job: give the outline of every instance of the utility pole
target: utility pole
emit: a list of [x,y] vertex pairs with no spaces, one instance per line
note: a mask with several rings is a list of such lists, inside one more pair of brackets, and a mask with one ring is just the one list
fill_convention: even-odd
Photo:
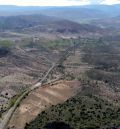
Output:
[[74,57],[75,55],[75,42],[73,42],[74,44]]

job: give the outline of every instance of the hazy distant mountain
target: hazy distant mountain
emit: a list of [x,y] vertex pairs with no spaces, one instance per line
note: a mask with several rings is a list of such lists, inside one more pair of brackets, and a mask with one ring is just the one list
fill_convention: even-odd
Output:
[[51,16],[55,16],[57,17],[66,19],[78,22],[87,22],[92,19],[102,19],[112,17],[114,17],[120,14],[120,5],[110,5],[112,6],[104,5],[88,5],[86,6],[81,6],[73,7],[75,6],[71,7],[65,7],[53,8],[42,11],[40,11],[44,14]]
[[23,15],[19,16],[7,16],[5,17],[1,16],[0,19],[0,31],[11,30],[23,32],[30,32],[32,33],[39,32],[58,33],[70,33],[74,34],[87,33],[101,33],[104,31],[101,28],[93,25],[85,24],[81,24],[71,21],[57,18],[43,15]]
[[0,19],[0,28],[1,30],[12,29],[21,29],[29,27],[37,26],[38,25],[42,25],[50,23],[54,21],[56,21],[59,19],[51,17],[42,15],[29,15],[23,16],[25,15],[21,15],[19,16],[7,16],[5,17],[1,16]]
[[34,14],[45,14],[45,15],[58,17],[64,19],[80,22],[87,22],[92,19],[103,19],[108,17],[114,17],[120,14],[120,6],[119,4],[117,5],[110,5],[112,6],[106,5],[94,5],[78,6],[62,7],[45,7],[33,6],[35,7],[30,6],[26,7],[20,6],[0,6],[0,14],[1,16],[16,15]]
[[104,19],[92,20],[90,24],[96,25],[100,27],[113,29],[113,28],[117,30],[119,30],[120,28],[120,15],[119,15],[115,17],[106,18]]

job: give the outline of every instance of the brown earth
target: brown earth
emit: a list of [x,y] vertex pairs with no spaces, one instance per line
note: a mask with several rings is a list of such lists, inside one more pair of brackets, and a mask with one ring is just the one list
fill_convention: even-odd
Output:
[[58,81],[53,84],[46,85],[37,89],[36,90],[31,92],[23,101],[17,109],[14,114],[11,120],[10,121],[9,125],[8,125],[10,129],[24,129],[25,124],[30,122],[32,120],[41,112],[52,105],[55,105],[59,103],[62,103],[68,99],[72,96],[74,96],[77,92],[81,90],[80,82],[78,81]]

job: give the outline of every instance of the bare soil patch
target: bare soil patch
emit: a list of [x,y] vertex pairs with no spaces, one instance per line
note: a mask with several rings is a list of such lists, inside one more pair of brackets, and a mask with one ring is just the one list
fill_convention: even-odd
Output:
[[11,120],[10,119],[9,128],[12,129],[24,129],[25,124],[28,123],[36,117],[39,113],[52,105],[55,105],[59,103],[62,103],[68,99],[76,94],[81,89],[80,82],[78,81],[58,81],[51,85],[46,85],[37,89],[36,90],[31,92],[23,101],[19,107],[18,107],[13,116]]

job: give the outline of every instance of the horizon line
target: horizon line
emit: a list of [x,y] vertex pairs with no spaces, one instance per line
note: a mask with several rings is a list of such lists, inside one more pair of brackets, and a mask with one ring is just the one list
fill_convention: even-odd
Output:
[[7,4],[0,4],[0,6],[12,6],[25,7],[65,7],[78,6],[99,6],[103,5],[108,6],[116,5],[120,5],[120,3],[116,4],[91,4],[77,5],[51,5],[53,6],[49,5],[51,6],[47,5],[44,6],[40,5],[21,5]]

